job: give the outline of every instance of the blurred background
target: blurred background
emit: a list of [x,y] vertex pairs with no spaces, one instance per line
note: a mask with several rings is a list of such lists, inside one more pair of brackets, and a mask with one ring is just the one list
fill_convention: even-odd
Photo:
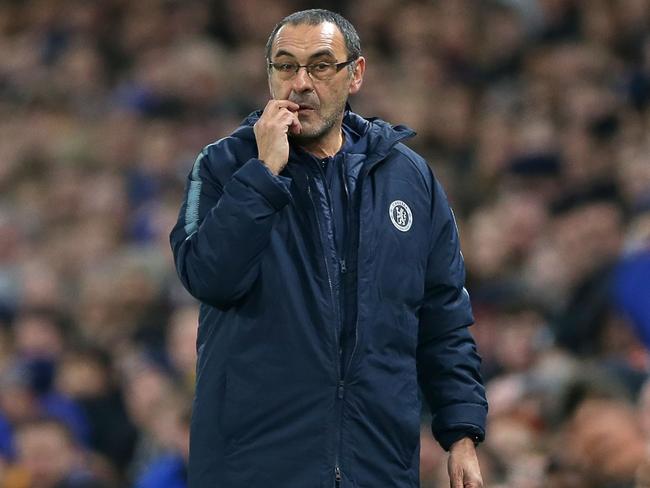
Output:
[[[268,98],[263,46],[275,22],[294,10],[320,6],[341,12],[357,26],[368,65],[364,88],[350,103],[356,112],[411,126],[419,135],[408,144],[426,157],[446,187],[458,219],[477,325],[472,328],[481,352],[490,405],[488,439],[479,449],[486,486],[497,488],[617,488],[650,486],[650,173],[650,0],[366,0],[346,1],[2,0],[0,4],[0,486],[5,488],[184,487],[195,356],[197,305],[178,284],[167,239],[182,200],[186,176],[200,148],[232,131],[246,114],[263,106]],[[446,456],[433,441],[423,414],[422,488],[445,487]]]

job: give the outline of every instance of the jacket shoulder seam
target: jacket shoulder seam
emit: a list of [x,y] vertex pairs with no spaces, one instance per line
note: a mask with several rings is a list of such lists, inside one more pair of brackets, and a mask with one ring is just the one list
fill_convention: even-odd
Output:
[[420,175],[425,186],[431,195],[433,194],[432,171],[427,162],[418,154],[403,143],[399,143],[394,146],[393,150],[399,153],[414,166]]

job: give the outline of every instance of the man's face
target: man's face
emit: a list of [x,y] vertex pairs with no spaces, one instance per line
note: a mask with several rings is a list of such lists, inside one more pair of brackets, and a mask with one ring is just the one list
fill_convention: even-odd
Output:
[[[311,140],[318,139],[330,132],[341,121],[349,94],[357,92],[361,85],[365,60],[361,58],[353,63],[354,73],[344,68],[326,80],[314,80],[303,67],[290,79],[282,79],[272,68],[269,75],[269,86],[273,99],[286,99],[301,105],[298,115],[302,128],[298,139]],[[348,54],[343,36],[335,24],[325,22],[318,25],[285,25],[278,32],[271,48],[271,63],[295,63],[304,65],[322,62],[331,63],[340,63],[348,60]]]
[[75,452],[68,437],[61,427],[54,425],[40,424],[26,427],[18,432],[16,440],[19,464],[31,475],[33,481],[31,486],[41,488],[52,488],[72,472],[76,461]]

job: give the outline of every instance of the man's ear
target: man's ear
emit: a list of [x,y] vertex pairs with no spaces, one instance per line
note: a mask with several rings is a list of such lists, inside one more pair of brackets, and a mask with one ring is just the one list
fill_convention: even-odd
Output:
[[354,94],[358,92],[362,86],[364,73],[365,73],[366,61],[364,57],[360,56],[354,63],[354,70],[350,81],[349,94]]

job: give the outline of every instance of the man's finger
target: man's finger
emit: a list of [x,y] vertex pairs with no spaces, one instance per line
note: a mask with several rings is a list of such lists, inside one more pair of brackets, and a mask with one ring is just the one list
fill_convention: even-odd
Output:
[[449,468],[450,488],[463,488],[463,471],[459,466],[455,465],[456,466],[450,466]]
[[462,483],[460,484],[461,488],[483,488],[483,483],[481,479],[480,478],[478,479],[466,480]]
[[283,108],[280,117],[279,121],[285,126],[285,132],[290,132],[295,135],[300,133],[301,129],[301,125],[296,114],[292,112],[286,108]]
[[298,118],[297,115],[293,114],[293,119],[288,129],[291,134],[295,135],[299,135],[301,132],[302,127]]
[[294,112],[298,110],[299,106],[297,103],[287,100],[270,99],[264,110],[265,113],[268,109],[270,110],[287,109]]
[[287,100],[283,101],[288,103],[287,104],[286,108],[293,112],[297,112],[299,110],[300,106],[299,104]]

